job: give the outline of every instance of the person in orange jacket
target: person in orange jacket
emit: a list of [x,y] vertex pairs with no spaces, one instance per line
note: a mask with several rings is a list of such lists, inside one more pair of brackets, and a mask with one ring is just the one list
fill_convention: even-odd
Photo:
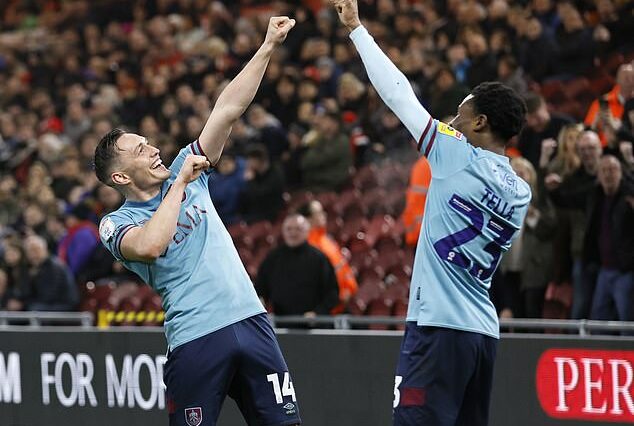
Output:
[[631,63],[627,63],[620,66],[617,72],[616,80],[616,84],[611,91],[594,100],[591,104],[584,120],[584,124],[597,132],[604,147],[609,143],[608,138],[606,134],[606,130],[613,131],[618,130],[624,113],[624,106],[626,101],[634,96],[634,65]]
[[297,212],[307,218],[311,226],[307,242],[325,254],[334,268],[339,288],[339,294],[340,302],[336,307],[331,310],[331,314],[338,314],[344,312],[346,304],[349,300],[358,290],[358,284],[351,268],[347,260],[342,253],[340,247],[336,241],[326,233],[327,215],[319,201],[313,200],[301,207]]
[[413,247],[417,244],[422,222],[427,194],[431,179],[431,172],[429,164],[425,156],[421,156],[413,166],[410,175],[409,183],[406,195],[406,205],[401,217],[401,219],[405,226],[405,236],[406,244]]

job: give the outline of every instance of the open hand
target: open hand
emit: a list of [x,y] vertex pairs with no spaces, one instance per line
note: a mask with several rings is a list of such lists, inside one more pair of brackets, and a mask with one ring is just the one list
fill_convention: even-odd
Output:
[[274,45],[278,45],[282,43],[286,38],[289,32],[294,26],[296,22],[295,19],[291,19],[285,15],[280,17],[270,17],[269,23],[265,39],[265,42],[273,43]]

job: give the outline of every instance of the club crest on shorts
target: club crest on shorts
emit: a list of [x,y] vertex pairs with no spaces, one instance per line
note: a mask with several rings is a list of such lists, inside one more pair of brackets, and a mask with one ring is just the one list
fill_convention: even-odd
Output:
[[199,426],[202,422],[202,407],[195,407],[191,408],[185,408],[185,416],[186,422],[188,426]]

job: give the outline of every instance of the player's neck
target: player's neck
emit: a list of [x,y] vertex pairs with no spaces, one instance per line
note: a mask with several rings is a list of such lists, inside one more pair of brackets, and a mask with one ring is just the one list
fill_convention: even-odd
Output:
[[127,189],[125,196],[126,200],[130,201],[141,202],[145,202],[150,200],[156,197],[160,193],[161,189],[161,184],[147,188],[142,189],[137,187],[132,186]]
[[473,144],[485,150],[490,151],[496,154],[501,155],[505,155],[505,145],[496,140],[488,138],[482,138]]

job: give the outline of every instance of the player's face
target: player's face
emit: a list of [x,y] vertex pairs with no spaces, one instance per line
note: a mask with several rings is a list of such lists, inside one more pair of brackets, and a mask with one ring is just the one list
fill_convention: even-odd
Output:
[[126,185],[131,184],[142,190],[148,189],[161,184],[164,181],[169,178],[170,172],[163,164],[159,154],[159,149],[149,144],[146,138],[136,134],[126,133],[117,140],[118,156],[117,160],[118,166],[112,174],[112,178],[115,183],[122,185]]

